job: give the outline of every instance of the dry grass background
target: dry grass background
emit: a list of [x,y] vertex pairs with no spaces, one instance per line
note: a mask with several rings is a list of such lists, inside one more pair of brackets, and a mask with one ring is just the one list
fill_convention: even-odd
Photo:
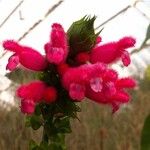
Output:
[[[78,120],[72,121],[72,125],[73,133],[67,136],[66,142],[68,146],[68,150],[140,150],[140,136],[144,121],[144,120],[150,111],[150,100],[149,102],[150,92],[147,90],[139,90],[133,93],[132,92],[133,97],[132,102],[120,112],[112,115],[109,107],[95,104],[90,101],[86,101],[81,103],[82,111],[79,115],[80,123]],[[33,131],[29,128],[25,128],[24,121],[24,116],[20,113],[18,109],[14,108],[13,107],[11,111],[7,112],[1,107],[0,110],[0,150],[28,150],[28,142],[30,138],[32,138],[38,141],[40,137],[41,132],[39,129],[38,133],[35,131]]]

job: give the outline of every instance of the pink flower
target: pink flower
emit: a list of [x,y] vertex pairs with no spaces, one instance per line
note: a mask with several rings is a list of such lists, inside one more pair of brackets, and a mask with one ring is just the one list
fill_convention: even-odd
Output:
[[87,74],[85,70],[80,68],[70,68],[63,74],[62,79],[62,83],[65,89],[67,89],[69,92],[70,97],[74,100],[82,100],[84,97],[84,88],[85,88],[84,86],[86,82],[88,79]]
[[50,42],[46,43],[44,47],[46,54],[47,60],[51,63],[57,64],[64,63],[67,57],[68,53],[67,39],[66,34],[64,31],[63,27],[59,24],[55,23],[52,25],[52,29],[50,37]]
[[[116,74],[114,70],[108,69],[104,74],[104,75],[100,77],[101,79],[101,90],[97,91],[93,89],[93,87],[89,84],[87,84],[86,89],[85,96],[91,100],[96,102],[104,104],[108,104],[112,106],[112,109],[113,113],[117,111],[121,105],[121,104],[128,103],[130,99],[130,96],[125,91],[126,88],[134,88],[136,85],[136,81],[131,78],[124,78],[118,79],[117,72]],[[112,75],[112,79],[111,77]]]
[[9,59],[8,62],[8,63],[6,67],[6,69],[11,71],[15,70],[19,63],[19,58],[17,54],[12,55]]
[[35,102],[34,101],[29,99],[30,100],[21,100],[21,107],[20,105],[21,111],[22,113],[27,114],[29,115],[34,113],[35,109]]
[[131,37],[125,37],[123,38],[117,42],[108,43],[100,46],[97,46],[93,49],[92,49],[90,57],[90,60],[92,63],[101,62],[108,64],[111,63],[121,57],[122,61],[125,66],[128,66],[130,64],[130,60],[129,53],[125,50],[128,48],[133,47],[135,43],[135,39]]
[[117,80],[118,78],[118,74],[115,70],[111,69],[107,69],[103,76],[103,80],[106,82],[113,81],[113,82]]
[[15,53],[16,54],[14,54],[9,58],[8,63],[6,69],[10,70],[11,71],[15,69],[19,63],[26,68],[36,71],[41,71],[45,69],[47,65],[46,59],[38,52],[35,50],[29,47],[19,45],[17,42],[10,40],[8,40],[3,42],[3,47],[6,49],[11,51]]
[[99,35],[96,39],[96,44],[99,44],[102,40],[102,39]]
[[[106,90],[104,87],[102,91],[98,92],[93,91],[89,86],[87,87],[86,88],[86,92],[85,96],[91,100],[101,104],[107,104],[112,106],[112,109],[113,113],[117,111],[119,109],[120,105],[128,102],[130,98],[128,94],[123,91],[121,91],[117,90],[113,85],[113,87],[109,87],[109,89],[106,93],[105,89]],[[109,91],[110,89],[110,93],[108,93]]]
[[35,82],[31,82],[31,83],[20,86],[17,91],[17,96],[24,100],[29,100],[29,99],[34,101],[35,102],[40,102],[42,101],[44,92],[47,86],[46,86],[44,82],[40,81],[33,81]]
[[100,91],[102,87],[101,82],[101,78],[100,78],[104,73],[106,70],[106,66],[104,64],[98,63],[96,64],[88,64],[82,65],[78,67],[70,68],[66,71],[62,77],[62,83],[64,87],[64,88],[68,90],[71,98],[73,99],[82,100],[84,98],[85,88],[87,84],[90,84],[93,90],[98,91]]
[[86,52],[82,52],[76,55],[78,56],[75,57],[75,61],[79,64],[84,64],[90,60],[90,57],[88,53]]
[[84,99],[85,95],[85,86],[80,84],[72,83],[70,86],[69,90],[69,94],[72,99],[75,100],[79,100],[80,101]]
[[118,80],[117,79],[116,83],[115,83],[117,88],[122,88],[120,89],[127,88],[134,88],[136,85],[136,81],[134,79],[130,78],[122,78]]
[[57,67],[57,70],[60,75],[62,75],[69,69],[69,65],[65,63],[61,63],[63,64],[59,64]]
[[35,107],[37,102],[38,103],[43,101],[43,97],[45,90],[47,87],[44,82],[40,81],[35,81],[33,82],[32,82],[28,84],[23,85],[18,88],[16,93],[17,95],[21,100],[21,105],[20,107],[22,112],[27,114],[31,114],[34,113]]
[[47,87],[44,92],[43,97],[43,98],[46,103],[51,103],[55,101],[56,101],[57,97],[57,90],[53,87]]

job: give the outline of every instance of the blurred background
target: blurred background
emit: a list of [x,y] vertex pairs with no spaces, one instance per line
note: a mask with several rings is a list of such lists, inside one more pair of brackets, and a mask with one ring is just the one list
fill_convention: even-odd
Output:
[[[81,121],[76,120],[72,122],[73,133],[67,136],[67,142],[68,150],[140,150],[140,143],[141,133],[146,116],[150,113],[150,104],[149,100],[150,94],[150,46],[149,42],[150,36],[150,0],[81,0],[35,0],[9,0],[0,0],[0,44],[4,40],[9,39],[14,39],[35,48],[42,53],[44,53],[43,44],[48,40],[52,22],[57,22],[62,24],[66,31],[72,23],[86,15],[96,15],[97,19],[95,24],[95,28],[99,27],[104,28],[101,34],[102,39],[102,43],[110,41],[114,41],[124,36],[132,36],[136,38],[137,42],[135,48],[130,50],[132,62],[128,68],[124,68],[120,62],[112,66],[119,72],[120,76],[134,76],[138,81],[138,86],[135,90],[131,92],[132,98],[131,102],[127,105],[122,107],[120,111],[113,115],[109,107],[100,105],[86,101],[80,104],[82,108],[82,113],[78,114]],[[18,102],[15,96],[15,88],[20,84],[31,80],[30,74],[25,71],[17,70],[12,73],[6,71],[5,68],[7,60],[11,54],[5,51],[0,45],[0,150],[28,150],[28,141],[32,138],[38,141],[40,137],[41,131],[35,132],[29,128],[25,128],[24,122],[25,118],[20,112],[18,108]]]

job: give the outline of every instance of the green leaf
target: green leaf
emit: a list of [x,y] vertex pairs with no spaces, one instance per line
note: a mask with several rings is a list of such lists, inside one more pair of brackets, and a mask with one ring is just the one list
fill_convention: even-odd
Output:
[[60,145],[57,143],[51,143],[49,146],[49,150],[66,150],[66,148],[64,148]]
[[145,120],[144,125],[142,132],[141,139],[141,150],[150,150],[150,113]]
[[54,125],[57,130],[58,133],[70,133],[72,131],[71,128],[70,121],[70,117],[65,117],[63,118],[56,118],[54,121]]
[[150,23],[148,26],[146,35],[144,40],[142,44],[141,43],[141,47],[142,49],[144,45],[145,46],[147,42],[150,38]]
[[29,145],[29,150],[38,150],[38,146],[34,140],[30,140]]
[[42,124],[41,117],[34,115],[30,118],[30,122],[31,126],[34,130],[36,130],[40,128]]
[[41,116],[41,110],[40,105],[36,105],[35,111],[35,115],[39,116],[40,114]]
[[23,83],[31,81],[34,79],[36,79],[35,72],[30,71],[28,70],[24,70],[19,68],[11,72],[6,74],[6,78],[7,77],[11,80],[16,83]]
[[39,149],[40,150],[49,150],[49,146],[47,142],[42,141],[40,144]]
[[73,117],[74,119],[76,113],[77,115],[77,112],[81,112],[81,109],[76,103],[69,99],[65,98],[62,99],[64,100],[59,103],[61,104],[57,104],[58,108],[60,108],[61,111],[62,109],[62,113],[63,113],[67,116]]
[[31,127],[31,121],[30,123],[31,117],[32,116],[26,116],[25,120],[26,118],[25,123],[26,128],[27,127]]
[[35,130],[39,129],[41,127],[42,123],[41,117],[39,116],[33,115],[31,116],[27,116],[26,118],[26,122],[25,123],[26,127],[31,127]]
[[69,29],[67,33],[68,33],[68,39],[70,47],[70,57],[73,57],[80,52],[86,52],[90,51],[93,46],[95,45],[96,39],[98,35],[99,34],[95,34],[94,27],[94,22],[96,18],[95,16],[91,18],[92,17],[88,17],[86,16],[81,19],[73,23]]

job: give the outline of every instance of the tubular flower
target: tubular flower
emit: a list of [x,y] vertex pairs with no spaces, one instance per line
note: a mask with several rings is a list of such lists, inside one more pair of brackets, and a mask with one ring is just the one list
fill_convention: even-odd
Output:
[[136,85],[136,81],[131,78],[124,78],[118,79],[118,77],[117,73],[113,70],[112,69],[108,69],[101,77],[101,81],[102,85],[101,87],[102,87],[100,91],[93,90],[92,86],[88,85],[86,87],[86,91],[85,96],[91,100],[92,100],[96,102],[101,103],[108,104],[112,106],[112,111],[113,113],[119,109],[120,105],[125,103],[129,102],[130,98],[130,97],[125,91],[126,88],[134,88]]
[[117,88],[134,88],[136,85],[136,81],[134,79],[130,78],[122,78],[118,80],[117,79],[116,83],[115,83]]
[[90,60],[90,57],[88,53],[86,52],[81,52],[83,53],[79,53],[76,57],[75,59],[78,64],[84,64]]
[[29,100],[27,99],[31,99],[35,102],[39,102],[42,101],[43,96],[44,92],[45,91],[47,86],[46,86],[44,82],[40,81],[36,81],[32,82],[28,84],[20,86],[17,91],[17,96],[21,98],[21,99],[25,99]]
[[82,100],[84,97],[84,90],[86,82],[88,79],[87,73],[85,69],[84,71],[84,68],[78,67],[80,68],[70,68],[63,74],[62,79],[62,83],[65,89],[69,90],[69,94],[72,99]]
[[24,46],[20,45],[16,42],[11,40],[8,40],[3,42],[3,47],[7,50],[14,52],[14,54],[9,58],[8,63],[6,67],[6,69],[10,70],[11,71],[12,71],[17,67],[19,63],[26,68],[32,70],[37,71],[41,71],[45,69],[47,65],[46,59],[38,52],[35,50],[29,47]]
[[44,101],[47,103],[49,103],[54,102],[57,98],[57,92],[55,88],[53,87],[47,87],[44,92],[43,97]]
[[21,107],[20,105],[21,111],[22,113],[30,115],[34,113],[35,109],[35,102],[33,100],[29,99],[30,100],[24,99],[26,100],[22,99],[21,102]]
[[35,107],[37,102],[43,101],[42,100],[44,91],[46,88],[45,82],[44,84],[42,81],[35,81],[28,84],[24,85],[23,85],[17,89],[17,94],[16,92],[17,96],[21,99],[21,105],[20,107],[22,112],[25,113],[30,114],[34,113]]
[[92,49],[90,57],[90,60],[92,63],[101,62],[108,64],[113,62],[114,61],[115,61],[120,58],[121,58],[124,65],[127,66],[130,64],[130,59],[128,51],[126,49],[134,46],[135,42],[135,39],[131,37],[125,37],[121,39],[117,42],[114,42],[106,44],[100,46],[96,46],[96,47]]
[[86,89],[86,94],[85,94],[88,99],[89,97],[89,99],[98,103],[111,105],[112,107],[112,111],[114,112],[118,110],[121,104],[126,103],[130,100],[130,98],[128,94],[124,91],[122,90],[116,89],[114,85],[112,86],[111,84],[111,86],[106,88],[104,85],[104,87],[100,92],[96,92],[92,90],[89,86]]
[[50,63],[59,64],[65,62],[66,58],[67,58],[68,52],[67,39],[66,34],[63,28],[60,24],[55,23],[52,25],[52,29],[50,37],[50,42],[49,42],[44,46],[46,54],[47,59]]
[[23,85],[17,89],[17,93],[16,93],[19,98],[21,98],[21,111],[24,113],[32,114],[34,111],[34,109],[37,103],[43,102],[50,103],[55,101],[57,97],[57,92],[55,88],[54,87],[50,87],[45,84],[44,82],[40,81],[36,81],[32,82],[28,84]]
[[[86,89],[85,88],[88,83],[90,84],[93,90],[97,91],[101,90],[102,86],[101,79],[100,77],[104,74],[106,70],[106,66],[105,65],[101,63],[96,63],[98,64],[89,64],[78,66],[80,67],[72,68],[68,69],[64,74],[62,78],[62,83],[64,87],[68,90],[69,90],[70,97],[73,99],[82,100],[84,98],[84,94]],[[79,97],[78,95],[79,93]]]

